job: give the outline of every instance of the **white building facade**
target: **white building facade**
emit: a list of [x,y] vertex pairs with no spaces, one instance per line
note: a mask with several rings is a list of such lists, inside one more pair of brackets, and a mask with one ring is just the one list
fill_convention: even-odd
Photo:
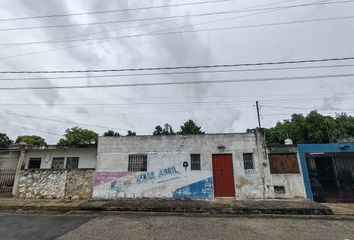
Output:
[[276,197],[273,187],[269,164],[262,134],[257,131],[241,134],[220,134],[186,135],[148,136],[114,137],[100,137],[98,141],[97,160],[94,181],[93,198],[103,199],[122,198],[166,198],[211,200],[217,197],[230,197],[238,199],[260,199]]

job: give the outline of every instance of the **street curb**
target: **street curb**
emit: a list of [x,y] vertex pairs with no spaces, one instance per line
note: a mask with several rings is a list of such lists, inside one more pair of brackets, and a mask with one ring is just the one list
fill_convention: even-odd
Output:
[[311,202],[259,202],[245,201],[234,204],[227,204],[199,201],[177,201],[161,200],[157,201],[151,200],[91,200],[78,204],[73,204],[65,205],[65,203],[60,203],[54,204],[30,202],[29,203],[1,205],[0,207],[0,211],[48,211],[61,212],[78,211],[101,212],[135,212],[176,213],[182,214],[180,213],[223,215],[300,215],[318,215],[316,216],[324,215],[328,216],[333,215],[332,210],[326,206]]
[[128,212],[154,212],[159,213],[163,212],[170,213],[194,213],[217,214],[253,215],[266,214],[289,215],[334,215],[331,209],[325,206],[319,205],[315,203],[311,203],[310,206],[305,204],[305,207],[280,207],[282,206],[273,207],[262,204],[245,204],[245,203],[238,205],[213,203],[200,201],[189,201],[185,202],[181,201],[161,201],[157,203],[149,202],[143,204],[139,204],[139,200],[135,201],[124,201],[120,200],[116,201],[105,201],[95,200],[86,202],[80,205],[79,209],[83,211],[105,211]]

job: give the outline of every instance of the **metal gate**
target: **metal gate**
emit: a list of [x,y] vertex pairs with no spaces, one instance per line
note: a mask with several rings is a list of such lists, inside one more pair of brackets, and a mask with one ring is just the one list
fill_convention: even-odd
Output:
[[15,178],[16,170],[17,169],[0,169],[0,198],[12,197],[12,192]]
[[232,155],[230,154],[214,154],[216,155],[212,155],[213,175],[214,183],[214,191],[215,197],[235,197],[235,193],[234,178],[233,168]]
[[307,163],[311,187],[314,200],[318,202],[330,202],[334,203],[338,202],[347,203],[354,203],[354,153],[327,153],[325,154],[315,154],[307,155]]

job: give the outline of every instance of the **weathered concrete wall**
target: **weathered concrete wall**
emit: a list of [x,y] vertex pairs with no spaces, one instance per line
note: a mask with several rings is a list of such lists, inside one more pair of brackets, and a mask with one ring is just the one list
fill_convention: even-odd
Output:
[[[116,137],[100,137],[98,143],[98,151],[93,198],[143,197],[154,197],[208,199],[214,198],[214,192],[212,162],[212,155],[221,153],[232,154],[233,158],[234,176],[236,195],[236,199],[258,198],[271,197],[271,178],[268,166],[263,164],[266,160],[261,144],[261,136],[255,133],[245,134],[223,134],[158,136]],[[147,172],[128,173],[128,164],[129,154],[147,154]],[[201,154],[201,171],[190,171],[190,154]],[[245,170],[243,164],[243,153],[253,153],[255,170]],[[189,162],[189,168],[183,168],[183,162]],[[169,174],[160,176],[161,171],[171,172]]]
[[79,164],[78,168],[85,169],[94,169],[96,164],[96,159],[97,148],[88,148],[56,147],[48,148],[50,147],[42,147],[44,148],[31,149],[27,149],[25,157],[25,168],[29,167],[27,166],[30,158],[42,158],[41,165],[41,169],[51,169],[52,163],[52,159],[55,157],[65,157],[64,166],[66,166],[67,157],[79,157]]
[[43,170],[37,169],[35,170],[21,170],[19,179],[18,190],[19,194],[19,198],[49,198],[64,199],[62,198],[87,199],[91,197],[93,177],[94,170]]
[[[306,194],[302,171],[300,163],[299,156],[297,155],[298,164],[299,168],[299,173],[285,174],[271,174],[272,178],[272,184],[273,188],[272,189],[274,198],[305,198]],[[268,152],[274,154],[297,154],[298,150],[297,145],[277,145],[268,147]],[[283,186],[286,192],[279,194],[274,192],[274,186]]]
[[67,172],[65,198],[74,199],[87,199],[91,198],[92,195],[93,185],[94,170],[71,170]]
[[19,158],[20,153],[19,149],[18,151],[9,150],[3,149],[5,150],[0,150],[0,169],[16,169]]

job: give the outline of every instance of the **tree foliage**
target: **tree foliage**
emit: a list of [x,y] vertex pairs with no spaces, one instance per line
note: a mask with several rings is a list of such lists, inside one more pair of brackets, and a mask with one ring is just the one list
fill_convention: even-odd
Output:
[[14,142],[4,133],[0,133],[0,147],[7,147]]
[[74,128],[67,129],[64,134],[62,138],[58,141],[58,145],[74,146],[77,145],[84,145],[93,144],[97,143],[97,139],[98,135],[97,133],[91,130],[85,129],[83,129],[79,127],[72,127]]
[[18,136],[16,140],[16,143],[25,143],[29,145],[38,146],[43,146],[47,145],[45,139],[39,136],[33,135],[25,135],[21,136]]
[[275,127],[266,130],[267,142],[270,144],[284,143],[284,140],[288,137],[298,144],[305,143],[320,143],[343,142],[354,141],[354,118],[345,114],[341,114],[334,117],[321,115],[315,111],[311,111],[306,117],[300,114],[293,114],[290,120],[285,120],[282,122],[278,122]]
[[127,136],[136,136],[136,132],[129,130],[128,129],[126,137]]
[[173,130],[172,126],[170,124],[166,123],[163,128],[159,125],[155,127],[155,132],[154,130],[153,135],[173,135],[176,133]]
[[205,132],[201,131],[201,127],[196,124],[193,120],[189,120],[183,124],[180,128],[181,130],[177,133],[180,134],[205,134],[203,133]]
[[108,136],[121,136],[120,133],[116,132],[112,130],[107,130],[109,131],[104,132],[103,136],[107,137]]

